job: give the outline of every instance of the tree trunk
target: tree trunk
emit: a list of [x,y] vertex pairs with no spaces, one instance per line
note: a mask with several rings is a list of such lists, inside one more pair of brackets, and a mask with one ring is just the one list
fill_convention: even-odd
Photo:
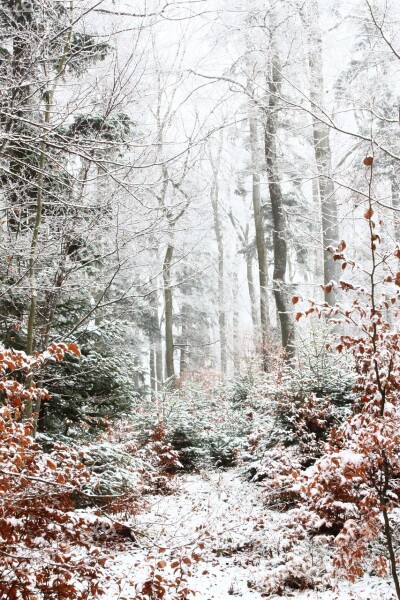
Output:
[[265,240],[265,228],[264,219],[261,202],[260,179],[260,173],[257,120],[255,114],[255,107],[250,105],[249,118],[250,144],[251,149],[252,171],[252,196],[258,266],[260,297],[260,313],[262,353],[264,370],[268,370],[268,347],[270,339],[270,325],[269,312],[268,289],[268,275],[267,250]]
[[285,280],[287,263],[286,219],[282,192],[280,184],[277,157],[276,141],[278,125],[278,117],[277,113],[278,105],[277,99],[280,89],[280,66],[274,39],[275,32],[272,32],[271,37],[269,84],[269,95],[266,113],[265,138],[265,151],[269,191],[273,220],[273,248],[274,256],[273,289],[281,330],[282,344],[287,359],[293,358],[295,351],[294,328]]
[[396,173],[392,173],[390,178],[391,184],[392,207],[398,210],[394,210],[393,219],[395,240],[398,245],[400,242],[400,189]]
[[240,343],[239,320],[239,292],[238,275],[236,265],[234,265],[233,280],[233,352],[234,372],[236,375],[240,373],[240,366],[241,350]]
[[24,139],[24,134],[32,133],[28,124],[32,117],[32,113],[38,110],[33,101],[34,95],[31,88],[32,74],[32,57],[29,36],[32,32],[33,12],[22,0],[16,0],[9,4],[10,13],[9,17],[15,28],[13,37],[11,90],[9,96],[4,98],[5,106],[4,113],[8,116],[2,116],[1,121],[3,132],[10,137],[2,148],[3,153],[7,146],[7,153],[9,160],[9,175],[2,174],[2,180],[10,190],[7,218],[9,231],[18,235],[23,222],[27,222],[31,212],[30,205],[36,203],[37,192],[36,188],[37,172],[31,152]]
[[254,339],[257,343],[258,339],[259,321],[259,317],[258,313],[253,274],[253,259],[250,253],[246,253],[246,272],[248,289],[250,301],[251,313],[252,322],[254,335]]
[[155,354],[156,368],[157,390],[158,391],[160,390],[163,384],[164,380],[164,370],[163,351],[162,346],[161,331],[159,330],[156,335]]
[[400,584],[397,572],[396,563],[397,565],[395,550],[393,543],[392,534],[388,513],[387,509],[383,502],[388,502],[388,498],[385,498],[382,503],[384,507],[382,510],[384,521],[384,528],[390,563],[392,577],[395,587],[396,593],[398,600],[400,600]]
[[188,317],[189,319],[187,303],[183,303],[181,310],[181,331],[180,362],[180,378],[184,375],[187,369],[188,353]]
[[162,343],[162,339],[160,326],[159,311],[158,290],[152,293],[150,298],[152,314],[152,320],[150,336],[150,345],[153,350],[154,360],[154,390],[159,392],[162,386],[164,377],[163,374],[163,364]]
[[176,378],[174,364],[174,351],[173,328],[173,298],[171,284],[171,274],[170,272],[174,249],[171,243],[169,243],[166,252],[164,260],[163,269],[164,292],[165,314],[165,362],[167,379],[170,387],[174,387],[176,383]]
[[211,191],[211,200],[213,212],[214,224],[214,230],[217,244],[218,254],[218,317],[220,344],[220,363],[222,376],[227,374],[227,340],[226,325],[225,302],[225,274],[223,236],[220,219],[218,203],[218,182],[214,181],[213,187]]
[[[313,118],[313,139],[315,159],[319,176],[319,186],[321,209],[321,217],[322,237],[324,249],[324,285],[328,284],[332,280],[337,281],[340,277],[340,266],[332,260],[332,254],[326,250],[330,246],[336,247],[339,241],[339,235],[338,212],[334,184],[332,180],[332,157],[329,136],[329,127],[320,121],[317,116]],[[322,43],[319,25],[319,7],[318,0],[312,0],[304,4],[300,12],[305,28],[308,41],[308,55],[310,87],[310,98],[312,106],[312,112],[317,115],[321,111],[320,107],[323,106],[324,90],[322,55]],[[325,301],[332,305],[336,302],[336,295],[334,290],[329,293],[325,293]]]
[[187,347],[186,349],[187,342],[185,338],[182,338],[182,344],[180,350],[180,377],[182,378],[186,372],[187,368]]
[[[36,274],[36,262],[38,258],[38,251],[39,233],[42,219],[44,184],[44,173],[46,161],[46,155],[47,145],[44,130],[41,142],[40,140],[37,182],[36,207],[34,218],[34,222],[29,253],[28,270],[30,293],[30,305],[28,318],[26,352],[28,355],[32,355],[34,350],[35,324],[37,309],[37,298],[38,292]],[[70,27],[64,48],[64,52],[58,65],[54,80],[50,89],[47,93],[43,122],[46,126],[50,124],[51,114],[54,96],[58,80],[62,74],[70,44],[72,32]],[[38,425],[38,420],[41,410],[41,400],[39,396],[35,404],[32,434],[35,438]],[[25,413],[26,417],[31,418],[33,411],[32,403],[28,402],[26,406]],[[30,375],[27,380],[27,386],[30,387],[32,380]]]
[[316,282],[324,281],[324,249],[322,235],[322,228],[321,223],[322,223],[319,182],[317,178],[313,178],[312,183],[312,191],[313,207],[315,216],[315,220],[313,224],[313,232],[315,239],[312,241],[316,244],[315,251],[312,256],[314,277]]
[[156,372],[155,363],[155,348],[154,344],[153,339],[151,341],[149,353],[149,362],[150,380],[150,384],[152,395],[153,397],[157,390]]

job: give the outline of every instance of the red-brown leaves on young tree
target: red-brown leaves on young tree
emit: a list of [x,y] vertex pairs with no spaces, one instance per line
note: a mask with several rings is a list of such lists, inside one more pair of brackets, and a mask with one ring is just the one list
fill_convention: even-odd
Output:
[[[339,532],[335,539],[336,551],[334,562],[340,573],[352,579],[362,575],[368,562],[381,574],[391,571],[398,598],[400,595],[389,513],[400,505],[400,334],[398,325],[393,328],[387,318],[389,307],[395,304],[386,300],[392,297],[396,302],[397,293],[393,287],[397,279],[383,275],[394,268],[388,260],[394,253],[376,257],[376,242],[380,243],[371,225],[370,230],[371,265],[370,287],[365,289],[350,282],[339,281],[339,285],[344,292],[354,295],[346,307],[338,304],[333,311],[339,322],[351,325],[354,334],[342,335],[336,349],[341,352],[345,349],[353,354],[357,379],[354,390],[357,399],[352,413],[338,429],[332,430],[323,455],[303,476],[303,491],[309,499],[309,508],[323,518],[326,527]],[[371,557],[370,543],[379,540],[386,546],[384,553],[379,554],[379,546],[375,545],[376,554]],[[332,314],[332,309],[322,305],[319,314]],[[366,219],[371,219],[373,212],[370,205],[364,215]],[[348,262],[343,254],[339,259]]]
[[0,597],[13,599],[42,597],[48,599],[79,599],[99,597],[102,593],[99,582],[99,576],[103,557],[99,550],[93,553],[93,521],[88,521],[83,513],[75,510],[75,499],[87,482],[89,475],[76,452],[60,444],[56,444],[51,452],[44,452],[31,435],[33,425],[31,419],[24,419],[24,408],[27,402],[34,405],[38,398],[48,399],[47,391],[35,386],[31,379],[32,374],[47,360],[61,360],[66,352],[80,352],[75,345],[53,344],[46,352],[33,357],[21,352],[0,348],[0,390],[2,398],[0,415]]

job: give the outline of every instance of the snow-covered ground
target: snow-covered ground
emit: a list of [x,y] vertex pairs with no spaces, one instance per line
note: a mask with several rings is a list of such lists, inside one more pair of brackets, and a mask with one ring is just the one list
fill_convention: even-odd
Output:
[[[281,596],[265,594],[263,586],[266,574],[271,571],[272,557],[280,543],[283,515],[266,509],[256,486],[243,481],[235,470],[209,473],[180,477],[177,492],[168,496],[152,497],[149,511],[137,517],[133,527],[140,532],[140,548],[133,546],[131,550],[119,554],[109,570],[111,584],[107,599],[131,600],[135,598],[135,586],[140,581],[145,582],[152,564],[155,569],[154,574],[158,574],[167,580],[172,578],[174,568],[181,573],[180,568],[187,574],[187,586],[195,592],[195,596],[189,595],[200,600],[226,600],[235,597],[245,600],[257,600],[263,598],[288,598],[300,600],[333,600],[337,598],[345,600],[391,600],[394,596],[390,584],[376,578],[367,578],[354,584],[341,583],[338,592],[313,590],[305,592],[287,590]],[[176,597],[168,592],[164,599]]]

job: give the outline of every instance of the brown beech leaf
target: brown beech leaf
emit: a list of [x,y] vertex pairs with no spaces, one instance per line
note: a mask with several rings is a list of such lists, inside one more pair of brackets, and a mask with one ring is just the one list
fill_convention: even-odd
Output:
[[299,301],[299,297],[297,296],[293,296],[292,298],[292,302],[293,304],[297,304]]
[[368,220],[373,216],[374,212],[372,208],[369,208],[365,210],[364,214],[364,218]]
[[73,343],[69,343],[67,346],[69,352],[70,352],[78,356],[82,355],[81,354],[80,350],[77,344]]
[[174,568],[178,567],[180,563],[178,563],[180,562],[176,560],[171,563],[171,567]]
[[364,158],[363,163],[363,164],[367,166],[371,166],[373,164],[373,160],[374,160],[372,156],[368,156]]

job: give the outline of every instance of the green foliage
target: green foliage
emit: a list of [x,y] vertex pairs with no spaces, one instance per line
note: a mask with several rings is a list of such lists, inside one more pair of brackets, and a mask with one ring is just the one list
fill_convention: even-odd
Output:
[[89,436],[108,427],[112,420],[129,416],[133,403],[139,392],[138,386],[141,378],[141,372],[137,365],[137,354],[133,352],[125,352],[122,361],[120,347],[116,341],[126,340],[132,332],[132,326],[129,322],[118,321],[112,324],[106,324],[101,328],[91,328],[78,337],[82,355],[79,359],[74,357],[65,361],[60,365],[50,365],[46,370],[44,382],[51,392],[52,400],[44,406],[40,424],[41,429],[54,435],[61,433],[65,436]]
[[331,348],[333,344],[331,326],[318,322],[311,325],[304,334],[298,333],[298,363],[292,370],[286,369],[283,374],[283,386],[290,391],[305,395],[309,393],[315,393],[317,397],[329,398],[336,406],[348,406],[353,400],[352,390],[354,383],[354,378],[352,366],[352,358],[349,353],[340,355]]
[[110,50],[110,46],[105,42],[99,42],[97,37],[88,34],[83,32],[74,31],[72,35],[66,58],[68,67],[68,69],[73,71],[78,74],[81,74],[87,70],[90,65],[105,59]]
[[[331,348],[331,331],[329,325],[319,324],[312,325],[299,341],[297,365],[283,364],[282,369],[276,380],[267,386],[267,395],[270,399],[273,412],[273,424],[268,443],[270,447],[279,442],[289,445],[303,443],[307,440],[313,446],[326,439],[331,427],[344,419],[353,400],[352,391],[354,380],[351,368],[351,356],[344,354],[340,356]],[[313,451],[309,448],[307,452],[312,455]]]
[[225,393],[228,399],[235,405],[242,405],[248,400],[252,390],[254,386],[254,376],[251,372],[246,374],[240,374],[226,384]]
[[228,467],[235,464],[239,450],[243,449],[249,429],[244,406],[232,401],[225,392],[224,386],[217,383],[208,386],[203,379],[183,382],[181,389],[159,395],[156,399],[141,400],[136,412],[137,431],[150,432],[159,419],[163,423],[167,442],[171,443],[174,449],[179,451],[179,460],[184,469],[188,471],[209,466]]
[[[253,480],[263,481],[267,487],[275,482],[277,465],[282,460],[281,470],[287,474],[291,473],[290,464],[299,468],[305,468],[315,462],[322,450],[322,444],[327,438],[332,426],[340,424],[348,415],[353,399],[352,391],[354,380],[351,367],[351,356],[344,354],[339,356],[331,347],[332,340],[330,326],[319,323],[310,327],[303,335],[299,342],[297,360],[292,364],[282,363],[280,368],[257,382],[251,393],[251,404],[253,408],[253,422],[252,431],[248,441],[251,452],[244,460],[252,461],[247,471]],[[291,453],[289,464],[284,464],[286,451]],[[277,495],[273,494],[273,502],[277,502]]]
[[122,142],[126,140],[135,124],[132,121],[125,113],[117,113],[108,117],[92,114],[80,114],[75,116],[71,125],[64,131],[65,135],[78,138],[95,137],[105,140],[112,141],[118,141]]
[[119,495],[128,494],[133,495],[138,498],[143,492],[142,473],[151,469],[150,465],[141,458],[135,448],[134,451],[125,444],[120,443],[116,444],[105,439],[98,442],[82,447],[83,457],[83,462],[90,470],[91,476],[90,483],[85,490],[89,493],[97,496],[106,495]]

